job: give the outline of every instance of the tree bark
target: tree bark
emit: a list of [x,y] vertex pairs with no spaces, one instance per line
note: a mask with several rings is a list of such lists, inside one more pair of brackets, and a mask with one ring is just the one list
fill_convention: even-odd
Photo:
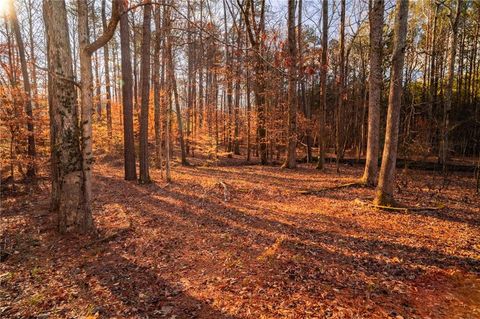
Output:
[[15,8],[13,1],[10,1],[10,17],[14,32],[19,54],[25,95],[25,112],[28,118],[27,121],[27,129],[28,133],[27,140],[27,153],[28,157],[27,172],[27,178],[34,178],[36,174],[36,170],[35,159],[36,155],[34,131],[32,103],[32,97],[30,80],[28,72],[28,67],[25,52],[25,48]]
[[406,41],[409,0],[403,0],[396,3],[395,13],[394,32],[391,75],[388,105],[387,120],[384,149],[383,152],[381,169],[374,203],[378,205],[391,205],[395,203],[393,191],[394,193],[395,172],[397,153],[399,124],[400,116],[403,79],[403,71]]
[[296,43],[295,20],[295,0],[288,0],[288,47],[289,59],[288,82],[288,108],[289,106],[288,115],[288,140],[287,157],[283,167],[288,168],[296,168],[296,155],[297,133],[297,119],[296,83],[297,70],[296,59]]
[[141,56],[140,76],[141,104],[139,145],[140,145],[139,161],[140,163],[140,170],[139,183],[144,184],[150,182],[149,169],[148,135],[149,96],[150,86],[150,56],[151,28],[150,24],[151,20],[152,4],[147,4],[144,6],[143,27],[142,33]]
[[339,72],[337,80],[337,86],[339,87],[339,91],[337,104],[335,140],[336,140],[336,170],[338,174],[339,168],[340,159],[343,158],[344,130],[343,123],[344,103],[346,93],[345,92],[345,26],[346,0],[341,0],[341,10],[340,33],[340,59]]
[[[105,80],[106,102],[106,110],[107,128],[107,132],[110,139],[112,138],[112,123],[111,100],[112,100],[111,93],[110,67],[109,65],[110,59],[108,42],[104,47],[104,64]],[[107,32],[107,25],[106,14],[105,10],[106,0],[102,0],[102,20],[103,32]]]
[[161,115],[160,108],[161,98],[160,75],[160,50],[162,38],[161,18],[160,11],[160,7],[155,8],[155,29],[156,27],[155,36],[153,70],[154,99],[154,120],[155,142],[155,164],[157,168],[162,168],[162,162],[161,123]]
[[265,74],[266,67],[262,56],[264,47],[262,36],[265,28],[265,1],[261,0],[259,5],[260,9],[258,23],[255,19],[256,15],[255,10],[256,5],[252,5],[252,0],[246,0],[245,6],[240,5],[245,22],[247,32],[250,43],[255,55],[254,67],[255,73],[254,89],[255,101],[257,108],[257,150],[259,153],[262,165],[268,164],[267,151],[266,126],[266,116],[265,114],[266,102],[265,93],[266,95]]
[[58,214],[58,225],[60,232],[87,232],[93,230],[93,219],[86,198],[84,173],[82,153],[80,145],[80,129],[78,125],[77,100],[72,64],[72,60],[65,2],[57,0],[43,0],[43,6],[47,43],[47,52],[49,71],[48,75],[50,119],[52,128],[51,132],[52,166],[55,172],[52,172],[54,185],[52,195],[52,207]]
[[168,69],[169,81],[172,88],[173,93],[175,102],[175,109],[177,121],[181,154],[181,162],[184,166],[189,164],[186,158],[186,151],[185,147],[183,129],[183,125],[179,100],[176,80],[174,66],[172,51],[172,39],[170,35],[167,41]]
[[366,162],[362,182],[368,185],[375,185],[377,180],[378,170],[379,142],[380,110],[381,97],[383,77],[382,68],[382,51],[383,47],[382,43],[384,4],[384,0],[370,0],[370,11],[369,15],[370,23],[370,71],[368,85],[369,85],[368,116],[367,150],[366,157]]
[[449,142],[448,144],[449,130],[449,125],[450,113],[452,104],[453,86],[455,67],[455,62],[458,39],[458,27],[463,4],[463,0],[456,0],[456,10],[454,14],[452,8],[451,10],[450,22],[452,31],[450,38],[449,58],[448,65],[448,74],[447,85],[443,110],[442,136],[440,148],[441,151],[440,156],[440,161],[443,171],[446,172],[448,156]]
[[136,167],[133,122],[133,85],[131,59],[130,36],[130,29],[128,19],[128,14],[121,15],[120,24],[121,58],[122,88],[123,117],[124,137],[124,158],[125,180],[137,180]]
[[89,209],[92,194],[91,183],[91,178],[92,174],[91,169],[91,164],[93,163],[92,144],[92,117],[93,95],[92,53],[88,52],[86,49],[89,44],[88,23],[88,11],[86,1],[82,0],[77,0],[78,22],[78,32],[81,82],[80,84],[81,92],[81,97],[80,101],[82,134],[82,143],[83,167],[85,183],[84,182],[85,202]]
[[323,170],[325,165],[325,142],[326,138],[325,134],[326,116],[326,107],[327,103],[326,92],[326,85],[328,66],[327,62],[328,46],[328,0],[323,0],[322,7],[322,45],[321,66],[320,83],[321,95],[319,125],[319,153],[318,160],[317,169]]

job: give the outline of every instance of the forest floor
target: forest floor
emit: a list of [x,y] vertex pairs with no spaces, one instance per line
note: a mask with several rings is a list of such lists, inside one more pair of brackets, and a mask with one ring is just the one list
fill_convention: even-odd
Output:
[[49,212],[49,187],[46,179],[31,193],[2,199],[0,244],[9,253],[0,264],[0,318],[312,318],[480,318],[480,197],[475,194],[472,173],[452,174],[445,180],[437,173],[414,170],[398,172],[396,197],[402,204],[445,207],[434,211],[383,211],[360,205],[357,200],[371,201],[375,190],[367,188],[343,188],[305,196],[300,191],[349,183],[362,174],[362,167],[342,166],[339,175],[329,163],[325,172],[319,172],[310,164],[302,164],[297,170],[283,170],[275,166],[243,165],[239,159],[229,159],[207,166],[198,161],[189,167],[174,166],[173,182],[168,184],[162,179],[158,170],[151,170],[153,184],[143,185],[123,180],[123,168],[121,159],[105,158],[95,165],[93,213],[98,233],[95,237],[61,236],[55,230],[55,219]]

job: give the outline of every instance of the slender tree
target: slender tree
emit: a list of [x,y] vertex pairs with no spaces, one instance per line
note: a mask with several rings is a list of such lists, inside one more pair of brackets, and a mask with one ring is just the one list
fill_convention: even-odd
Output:
[[[121,53],[122,98],[123,106],[123,117],[124,139],[124,160],[125,180],[137,180],[136,167],[133,122],[133,85],[131,59],[130,34],[130,29],[127,14],[123,14],[120,19],[120,31]],[[122,10],[126,9],[125,3]]]
[[13,28],[14,33],[20,59],[23,83],[25,94],[25,99],[24,104],[25,108],[25,112],[28,118],[27,121],[27,129],[28,133],[27,142],[27,154],[29,158],[27,169],[27,177],[34,178],[36,174],[35,158],[36,156],[33,118],[32,101],[32,96],[30,80],[25,52],[25,47],[20,28],[13,0],[11,0],[9,14]]
[[[265,80],[266,66],[263,58],[264,44],[263,38],[265,26],[265,0],[260,0],[258,4],[252,3],[254,0],[245,0],[245,5],[237,1],[244,17],[247,32],[250,44],[254,52],[255,58],[254,62],[255,82],[254,89],[255,101],[257,108],[257,135],[260,157],[262,165],[268,164],[267,153],[266,120],[265,110],[266,106],[266,85]],[[259,21],[256,20],[256,16],[259,16]],[[260,12],[255,11],[259,8]]]
[[368,84],[369,86],[368,115],[368,127],[366,160],[364,174],[362,178],[362,182],[368,185],[375,185],[377,180],[378,168],[379,144],[380,109],[383,74],[382,71],[382,34],[383,28],[384,0],[370,0],[369,5],[370,35],[370,71]]
[[289,60],[288,83],[288,140],[287,157],[283,167],[288,168],[296,168],[296,155],[297,133],[297,118],[296,83],[297,70],[296,59],[296,43],[295,20],[295,0],[288,0],[288,52]]
[[[112,119],[111,102],[112,98],[111,93],[110,65],[110,54],[109,45],[110,44],[106,43],[103,49],[104,53],[104,66],[105,80],[106,102],[106,106],[107,132],[110,139],[112,138]],[[106,10],[106,0],[102,0],[101,5],[102,5],[101,9],[102,19],[103,32],[106,32],[107,27]]]
[[158,5],[155,10],[154,18],[155,24],[155,37],[153,61],[153,75],[152,73],[153,80],[154,92],[153,96],[154,100],[154,121],[155,143],[155,167],[162,169],[162,154],[161,131],[161,111],[160,107],[161,101],[160,73],[160,52],[162,39],[161,16],[161,10]]
[[142,184],[150,182],[149,167],[148,136],[149,99],[150,87],[150,62],[151,22],[152,4],[144,4],[144,10],[142,34],[141,55],[140,80],[141,100],[140,131],[139,139],[140,151],[139,155],[140,171],[139,182]]
[[391,205],[395,204],[393,193],[394,189],[395,173],[397,154],[398,139],[400,115],[403,79],[403,72],[406,42],[409,0],[402,0],[397,2],[395,11],[394,34],[390,86],[388,102],[388,107],[384,149],[382,157],[382,162],[378,184],[374,203],[378,205]]
[[344,101],[346,97],[345,84],[345,73],[346,69],[345,60],[345,26],[346,4],[346,0],[341,0],[341,9],[340,32],[340,50],[339,54],[340,58],[339,73],[338,71],[337,85],[339,89],[338,99],[337,103],[336,120],[336,132],[335,136],[336,150],[336,171],[339,172],[339,166],[340,160],[343,156],[344,140],[344,129],[343,125]]
[[325,165],[325,143],[326,138],[325,134],[326,118],[327,96],[326,97],[328,64],[327,60],[328,48],[328,0],[323,0],[322,7],[322,45],[321,64],[320,83],[321,95],[319,121],[319,148],[318,161],[317,168],[323,170]]
[[453,85],[455,73],[455,62],[458,43],[458,30],[463,4],[463,0],[456,0],[456,9],[449,7],[450,13],[449,19],[452,32],[450,38],[449,58],[448,65],[448,73],[447,86],[445,94],[445,102],[443,108],[442,131],[442,135],[440,149],[441,153],[439,157],[444,172],[446,171],[447,165],[449,145],[448,141],[449,133],[449,129],[450,114],[452,106]]

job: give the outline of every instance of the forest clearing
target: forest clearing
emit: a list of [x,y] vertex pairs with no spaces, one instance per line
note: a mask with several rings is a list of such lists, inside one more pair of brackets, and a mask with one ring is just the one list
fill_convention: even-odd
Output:
[[0,318],[24,319],[179,318],[311,319],[315,318],[480,319],[480,1],[447,0],[0,0]]
[[[278,167],[242,164],[241,159],[227,159],[223,165],[179,167],[173,175],[174,183],[160,182],[143,186],[123,181],[120,162],[103,161],[96,166],[93,186],[95,219],[99,235],[92,238],[58,235],[53,217],[49,212],[48,186],[33,196],[29,195],[4,204],[2,229],[15,253],[2,265],[3,315],[21,318],[79,318],[98,314],[100,318],[475,318],[479,316],[480,224],[480,202],[476,196],[462,190],[474,188],[471,176],[458,173],[449,178],[448,186],[441,188],[441,178],[423,170],[399,175],[399,200],[408,205],[446,206],[439,211],[385,211],[368,208],[356,203],[357,198],[367,201],[373,197],[373,189],[355,188],[326,191],[319,195],[302,195],[301,190],[332,186],[353,181],[361,172],[361,167],[342,166],[342,175],[336,176],[334,164],[329,164],[325,173],[315,170],[312,164],[302,164],[296,171],[285,171]],[[152,178],[162,181],[157,173]]]

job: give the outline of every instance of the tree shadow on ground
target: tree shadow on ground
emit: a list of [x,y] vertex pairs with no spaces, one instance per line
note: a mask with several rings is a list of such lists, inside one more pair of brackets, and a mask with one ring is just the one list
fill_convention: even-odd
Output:
[[[108,290],[112,295],[111,304],[120,303],[122,308],[126,310],[122,313],[116,314],[110,304],[100,305],[101,315],[109,317],[116,315],[120,315],[125,317],[152,318],[205,318],[234,319],[235,317],[224,313],[214,308],[205,300],[199,300],[189,295],[181,285],[168,282],[162,278],[158,270],[154,272],[154,267],[141,266],[121,256],[122,251],[113,251],[83,265],[82,270],[86,273],[87,278],[91,278],[102,287]],[[87,298],[95,298],[95,292],[87,288],[83,290]]]
[[[178,259],[182,259],[181,263],[197,269],[194,273],[187,274],[188,278],[203,278],[211,276],[227,281],[233,278],[238,283],[229,289],[234,298],[246,289],[252,292],[252,300],[246,301],[250,308],[257,307],[257,313],[279,316],[278,312],[270,308],[270,301],[261,299],[266,292],[282,300],[289,300],[294,291],[299,299],[312,298],[320,304],[329,304],[329,299],[335,299],[348,308],[348,302],[364,304],[373,303],[379,311],[390,311],[394,308],[404,314],[414,314],[418,298],[411,294],[403,294],[396,283],[401,283],[413,289],[424,276],[436,271],[453,269],[473,273],[480,272],[480,261],[474,258],[459,256],[420,246],[416,247],[380,238],[357,225],[354,235],[341,234],[326,228],[316,229],[310,225],[285,222],[275,219],[275,212],[253,207],[245,209],[241,203],[224,202],[219,194],[197,195],[174,184],[164,187],[155,184],[139,185],[108,177],[97,176],[97,184],[120,189],[131,198],[141,199],[131,216],[147,231],[161,229],[163,234],[148,244],[158,252],[143,251],[154,260],[165,254],[170,255],[165,269],[175,270],[178,266]],[[165,249],[165,243],[176,238],[181,242],[173,251]],[[323,216],[330,224],[343,222],[336,217]],[[223,294],[224,284],[210,288],[217,293]],[[118,205],[129,205],[122,202],[123,196],[118,196]],[[242,266],[225,266],[232,261]],[[320,314],[328,314],[327,310],[316,310]],[[267,253],[273,249],[275,253],[269,257]],[[314,308],[305,306],[300,312]],[[245,283],[245,271],[250,279]],[[301,303],[294,306],[283,307],[301,307]],[[243,317],[241,310],[238,316]]]
[[[194,219],[203,226],[216,228],[220,230],[235,228],[239,236],[249,236],[252,229],[268,233],[274,238],[280,235],[289,236],[305,242],[333,245],[353,251],[371,254],[379,254],[389,258],[400,258],[406,263],[414,265],[433,266],[443,269],[450,267],[464,267],[475,272],[480,272],[480,260],[472,258],[451,255],[421,247],[414,247],[403,244],[368,238],[354,237],[327,231],[319,231],[314,229],[283,223],[279,221],[253,215],[203,197],[186,194],[160,187],[154,183],[147,188],[135,187],[136,196],[140,197],[148,204],[155,208],[167,211],[171,214],[175,213],[186,219]],[[180,209],[158,198],[150,197],[154,194],[159,194],[163,196],[179,199],[183,202],[196,206],[197,209]],[[231,221],[235,224],[243,227],[235,227],[227,221]],[[113,179],[107,183],[114,183]],[[103,177],[99,179],[106,181]],[[374,272],[379,270],[374,268]]]

